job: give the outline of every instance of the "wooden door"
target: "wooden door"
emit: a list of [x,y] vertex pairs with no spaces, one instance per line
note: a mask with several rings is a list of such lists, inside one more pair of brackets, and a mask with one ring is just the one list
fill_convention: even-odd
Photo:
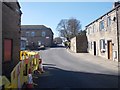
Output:
[[108,59],[112,59],[112,41],[108,41]]

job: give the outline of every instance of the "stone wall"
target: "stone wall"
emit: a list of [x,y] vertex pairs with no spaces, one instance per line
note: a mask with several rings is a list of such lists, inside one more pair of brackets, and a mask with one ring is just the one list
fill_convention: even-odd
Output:
[[77,53],[86,53],[87,51],[88,45],[87,36],[85,35],[78,35],[76,41],[77,39],[76,47],[77,45]]
[[79,35],[71,39],[71,44],[70,48],[73,52],[78,53],[86,53],[87,51],[87,39],[86,35]]
[[71,39],[70,46],[71,51],[75,52],[76,53],[77,52],[76,47],[76,42],[77,44],[76,39],[76,37],[75,37]]

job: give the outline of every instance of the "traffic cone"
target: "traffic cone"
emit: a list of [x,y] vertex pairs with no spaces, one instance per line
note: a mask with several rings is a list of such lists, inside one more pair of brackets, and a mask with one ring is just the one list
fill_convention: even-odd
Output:
[[38,68],[41,74],[42,73],[44,72],[42,64],[42,59],[39,59],[39,68]]
[[27,88],[33,88],[33,83],[32,72],[30,68],[29,70],[28,79]]

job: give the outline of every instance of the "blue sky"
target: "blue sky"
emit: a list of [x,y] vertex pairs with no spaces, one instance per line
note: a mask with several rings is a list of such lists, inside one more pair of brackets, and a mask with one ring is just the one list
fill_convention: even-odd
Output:
[[24,25],[44,25],[51,28],[53,30],[55,38],[57,35],[58,37],[58,31],[56,31],[57,24],[59,23],[61,19],[68,19],[72,17],[76,18],[76,19],[80,20],[80,21],[82,25],[82,29],[85,29],[85,26],[89,24],[91,22],[98,18],[102,15],[111,10],[112,8],[113,2],[20,2],[21,9],[23,14],[22,15],[22,20],[21,24]]

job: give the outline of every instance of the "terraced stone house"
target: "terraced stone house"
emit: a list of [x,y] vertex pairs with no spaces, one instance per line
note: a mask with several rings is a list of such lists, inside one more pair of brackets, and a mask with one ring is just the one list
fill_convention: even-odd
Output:
[[88,41],[88,52],[93,55],[98,56],[100,56],[107,59],[111,60],[118,61],[120,57],[119,50],[120,52],[119,46],[120,48],[120,39],[119,41],[120,33],[119,35],[120,27],[120,2],[115,2],[113,6],[114,6],[113,9],[108,12],[94,21],[90,23],[90,24],[86,26],[87,37]]

